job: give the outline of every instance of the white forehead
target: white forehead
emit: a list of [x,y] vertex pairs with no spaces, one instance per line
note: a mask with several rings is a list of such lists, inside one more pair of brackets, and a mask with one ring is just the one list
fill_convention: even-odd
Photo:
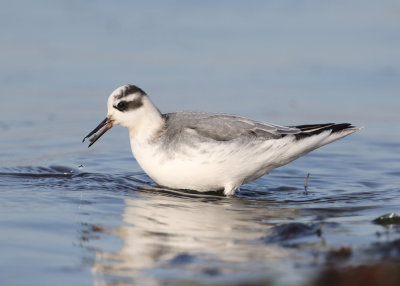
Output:
[[124,94],[124,93],[128,86],[126,85],[122,86],[121,86],[116,89],[111,93],[110,97],[112,97],[116,98]]

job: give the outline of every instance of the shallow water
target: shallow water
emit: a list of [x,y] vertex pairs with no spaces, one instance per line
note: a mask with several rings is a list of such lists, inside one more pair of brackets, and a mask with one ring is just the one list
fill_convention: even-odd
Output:
[[[342,263],[351,265],[380,260],[380,253],[369,255],[376,243],[388,243],[399,238],[398,229],[381,227],[371,221],[384,213],[399,212],[400,198],[399,178],[400,146],[397,142],[388,143],[353,136],[311,154],[242,187],[239,194],[233,197],[160,189],[141,171],[130,172],[128,166],[137,166],[129,151],[105,154],[96,149],[89,151],[83,150],[65,160],[76,164],[53,165],[3,166],[0,170],[0,187],[2,191],[1,215],[2,279],[11,285],[20,279],[21,271],[24,270],[24,279],[42,277],[45,285],[58,284],[60,280],[75,284],[93,283],[100,285],[173,285],[192,283],[201,284],[234,284],[272,281],[280,285],[293,284],[308,280],[327,263],[330,252],[344,246],[351,247],[353,253]],[[307,173],[311,173],[306,193],[304,187]],[[371,161],[371,153],[382,161]]]
[[[378,264],[382,259],[389,264],[400,261],[400,228],[398,223],[376,224],[373,220],[387,213],[400,213],[399,75],[400,65],[398,32],[400,25],[397,2],[381,1],[379,5],[353,2],[333,3],[274,4],[265,2],[218,4],[206,1],[201,7],[182,4],[94,3],[23,1],[23,9],[13,1],[2,8],[3,34],[0,74],[0,254],[0,277],[3,285],[263,285],[308,285],[327,268]],[[288,125],[334,121],[347,122],[366,127],[359,132],[315,151],[300,159],[240,188],[240,192],[234,197],[161,189],[144,174],[130,153],[127,130],[116,126],[89,149],[80,140],[104,118],[107,95],[116,87],[126,83],[137,84],[149,93],[161,111],[194,110],[233,113],[259,120]],[[309,173],[307,192],[303,189]]]

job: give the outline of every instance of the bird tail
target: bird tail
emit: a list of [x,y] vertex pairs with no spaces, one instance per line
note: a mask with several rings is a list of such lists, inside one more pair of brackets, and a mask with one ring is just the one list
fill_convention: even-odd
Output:
[[301,133],[295,134],[296,140],[300,140],[314,136],[329,130],[330,135],[322,141],[320,146],[325,145],[342,138],[351,134],[361,129],[356,127],[349,123],[341,123],[337,124],[333,123],[327,123],[323,124],[319,124],[305,125],[293,126],[293,127],[301,130]]

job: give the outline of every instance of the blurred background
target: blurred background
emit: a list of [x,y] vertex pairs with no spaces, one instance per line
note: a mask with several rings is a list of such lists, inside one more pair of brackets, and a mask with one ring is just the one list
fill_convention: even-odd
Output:
[[44,124],[47,120],[62,125],[62,131],[50,125],[52,135],[76,143],[105,116],[107,96],[118,86],[129,83],[138,85],[147,92],[161,111],[196,110],[233,113],[279,124],[297,124],[333,121],[348,121],[365,128],[361,136],[399,138],[400,76],[400,3],[396,1],[140,1],[18,1],[3,1],[0,16],[1,45],[0,86],[1,105],[0,128],[10,128],[14,125]]
[[[0,0],[0,189],[1,193],[0,216],[0,276],[6,285],[62,285],[133,285],[175,285],[177,276],[185,286],[194,281],[199,285],[230,285],[262,278],[280,277],[299,285],[297,271],[315,274],[321,265],[326,266],[326,259],[343,249],[346,257],[335,265],[356,265],[360,262],[375,262],[399,257],[399,224],[385,228],[370,222],[380,215],[399,211],[400,65],[400,2],[396,0],[366,1],[316,1],[310,0],[262,1],[153,1]],[[350,122],[365,129],[347,138],[319,150],[245,186],[237,197],[226,198],[157,190],[132,157],[126,128],[115,127],[90,149],[80,141],[106,116],[106,100],[114,89],[129,82],[143,88],[162,112],[185,110],[231,113],[281,125],[293,125],[332,122]],[[300,231],[300,242],[282,239],[280,231]],[[310,193],[304,193],[304,183],[308,171],[310,176]]]

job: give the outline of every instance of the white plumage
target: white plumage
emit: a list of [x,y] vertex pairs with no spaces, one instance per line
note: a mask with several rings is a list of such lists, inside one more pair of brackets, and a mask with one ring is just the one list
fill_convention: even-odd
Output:
[[358,129],[347,123],[337,124],[319,124],[288,127],[254,121],[249,119],[231,115],[194,112],[179,112],[167,114],[162,114],[152,103],[144,91],[133,85],[126,85],[117,89],[109,96],[107,117],[99,126],[86,136],[84,140],[92,136],[90,146],[108,130],[114,125],[121,125],[129,129],[132,152],[137,161],[144,171],[159,185],[177,189],[188,189],[200,191],[224,190],[225,195],[233,195],[236,189],[241,185],[257,178],[308,153],[315,149],[353,133]]

